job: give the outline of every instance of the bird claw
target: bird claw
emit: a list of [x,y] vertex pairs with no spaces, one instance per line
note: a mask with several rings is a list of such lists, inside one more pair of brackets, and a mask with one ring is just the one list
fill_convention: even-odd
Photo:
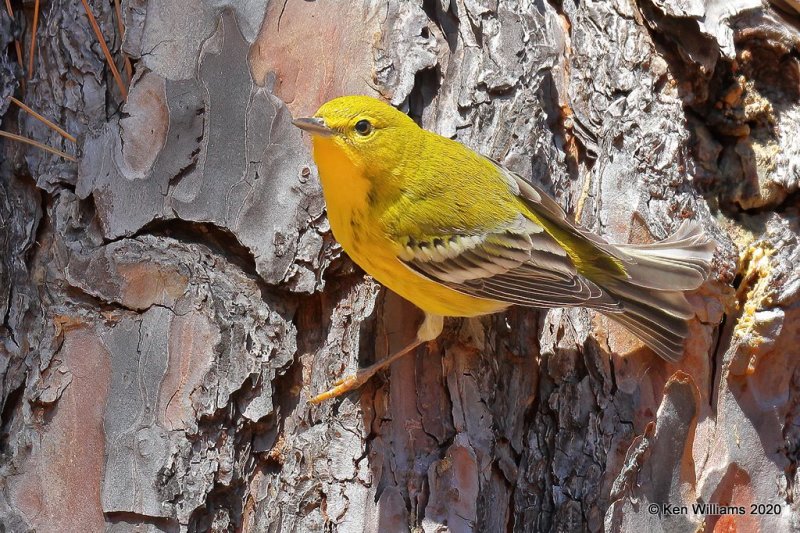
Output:
[[373,373],[358,372],[357,374],[345,377],[334,382],[332,388],[310,399],[310,403],[314,404],[318,404],[326,400],[334,398],[361,387],[365,383],[369,380]]

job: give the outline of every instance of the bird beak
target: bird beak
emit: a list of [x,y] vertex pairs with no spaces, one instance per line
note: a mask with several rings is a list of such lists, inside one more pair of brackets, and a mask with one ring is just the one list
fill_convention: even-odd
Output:
[[299,118],[292,121],[293,125],[313,135],[324,137],[329,137],[333,135],[334,131],[327,127],[323,119],[314,117],[312,118]]

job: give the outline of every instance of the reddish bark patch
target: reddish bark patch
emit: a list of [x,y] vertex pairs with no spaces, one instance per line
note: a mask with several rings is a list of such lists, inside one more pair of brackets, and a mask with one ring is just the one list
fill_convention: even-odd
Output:
[[22,466],[19,474],[9,479],[9,494],[14,506],[20,510],[34,529],[41,531],[103,531],[106,527],[101,504],[101,489],[103,478],[105,442],[103,419],[111,369],[109,356],[95,331],[85,327],[65,329],[63,346],[58,355],[74,377],[62,394],[50,419],[34,432],[31,453]]
[[706,517],[705,530],[716,533],[741,531],[754,532],[762,531],[757,517],[749,514],[750,506],[754,499],[751,487],[752,480],[750,476],[736,465],[732,464],[721,480],[711,500],[722,506],[744,506],[745,514],[741,516],[733,515],[722,516],[712,515]]
[[144,179],[152,167],[165,142],[169,124],[169,111],[166,101],[165,80],[156,74],[148,73],[137,80],[133,86],[125,110],[133,114],[120,120],[120,124],[122,131],[123,153],[124,162],[133,175],[140,179]]
[[250,51],[249,59],[252,76],[258,85],[266,85],[269,73],[275,74],[274,94],[286,102],[294,116],[307,116],[313,114],[320,105],[333,97],[350,94],[376,94],[371,87],[373,63],[373,42],[379,31],[379,18],[376,13],[366,13],[363,3],[323,2],[270,2],[265,19],[265,23]]
[[176,315],[171,322],[169,334],[169,363],[160,389],[158,411],[161,425],[171,430],[186,430],[196,426],[196,414],[192,401],[192,392],[200,386],[204,377],[214,362],[214,347],[219,341],[219,331],[205,316],[198,313],[190,313],[184,316]]
[[138,262],[134,263],[119,263],[116,270],[121,277],[121,297],[123,305],[132,309],[143,310],[155,304],[171,307],[185,292],[189,279],[175,270],[156,263]]

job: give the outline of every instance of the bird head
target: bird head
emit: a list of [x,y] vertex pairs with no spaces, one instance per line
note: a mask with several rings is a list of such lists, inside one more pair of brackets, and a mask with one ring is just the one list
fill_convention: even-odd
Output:
[[406,134],[419,128],[411,118],[386,103],[368,96],[344,96],[329,101],[321,106],[313,117],[295,119],[292,124],[312,135],[316,159],[320,152],[334,151],[346,157],[354,166],[364,169],[368,169],[378,163],[389,163],[395,158],[400,157],[403,143],[407,138]]

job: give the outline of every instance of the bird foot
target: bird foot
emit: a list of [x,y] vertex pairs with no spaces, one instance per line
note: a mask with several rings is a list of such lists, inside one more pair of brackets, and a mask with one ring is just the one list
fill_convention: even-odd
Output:
[[332,388],[320,394],[315,396],[308,401],[313,404],[318,404],[322,402],[339,396],[351,391],[359,388],[363,385],[373,376],[375,372],[370,372],[370,367],[357,373],[335,381]]

